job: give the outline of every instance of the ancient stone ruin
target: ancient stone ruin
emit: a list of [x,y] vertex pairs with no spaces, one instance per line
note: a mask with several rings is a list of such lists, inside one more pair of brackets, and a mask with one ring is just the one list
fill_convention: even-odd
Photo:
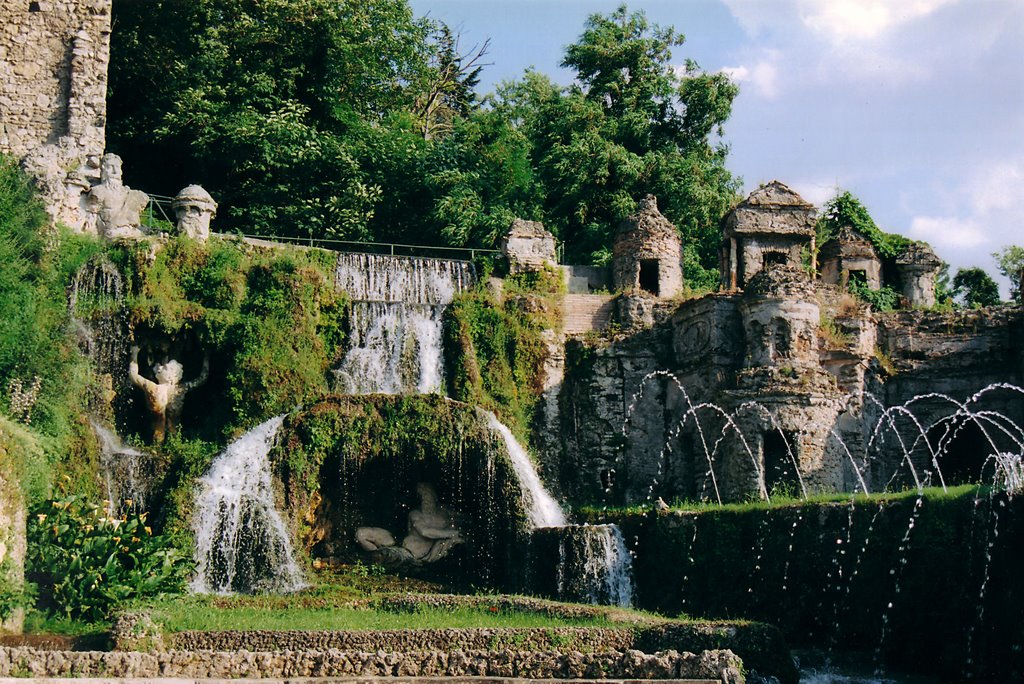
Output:
[[723,243],[720,256],[722,285],[726,289],[742,288],[761,269],[775,265],[785,265],[795,268],[802,268],[804,252],[814,253],[816,209],[787,186],[778,180],[762,186],[727,214],[723,221]]
[[679,292],[683,285],[681,237],[675,226],[664,217],[658,209],[656,197],[648,194],[640,203],[637,213],[630,216],[622,222],[617,231],[613,245],[612,278],[615,289],[622,291],[643,291],[657,297],[670,298]]
[[7,0],[0,7],[0,150],[24,161],[25,167],[36,177],[51,217],[74,228],[89,230],[82,212],[81,197],[99,177],[99,159],[105,147],[107,71],[111,22],[111,0]]
[[515,219],[509,230],[501,239],[500,248],[508,263],[510,274],[540,270],[547,266],[554,268],[557,264],[555,237],[538,222]]
[[901,277],[903,294],[909,306],[917,308],[927,308],[935,305],[935,281],[943,262],[926,243],[912,243],[896,260],[897,267]]
[[846,288],[851,279],[866,283],[869,289],[876,290],[882,286],[882,263],[876,250],[870,241],[851,227],[845,226],[820,246],[817,258],[821,282]]

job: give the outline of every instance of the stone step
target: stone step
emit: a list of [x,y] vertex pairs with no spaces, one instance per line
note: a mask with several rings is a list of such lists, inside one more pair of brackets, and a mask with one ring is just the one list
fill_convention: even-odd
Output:
[[611,295],[568,294],[564,296],[562,305],[563,313],[563,332],[570,335],[581,334],[606,329],[611,322],[615,296]]

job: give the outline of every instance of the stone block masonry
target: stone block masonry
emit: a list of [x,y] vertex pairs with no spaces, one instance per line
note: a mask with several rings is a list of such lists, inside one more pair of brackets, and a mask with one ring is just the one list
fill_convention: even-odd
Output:
[[71,138],[69,147],[93,154],[102,154],[105,140],[106,95],[109,46],[111,0],[6,0],[0,7],[0,81],[3,87],[0,97],[0,149],[19,158],[35,153],[41,146],[59,144],[62,138]]
[[36,177],[48,209],[55,221],[65,221],[77,211],[78,198],[68,186],[70,174],[83,167],[89,157],[99,158],[105,146],[107,72],[110,52],[111,0],[5,0],[0,5],[0,151],[23,161],[26,168]]

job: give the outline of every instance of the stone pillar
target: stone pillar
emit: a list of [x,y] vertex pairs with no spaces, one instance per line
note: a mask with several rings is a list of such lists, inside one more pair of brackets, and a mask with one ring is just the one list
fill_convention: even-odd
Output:
[[820,309],[814,297],[813,285],[803,271],[780,265],[773,269],[760,271],[747,285],[741,306],[747,343],[746,366],[750,368],[769,367],[798,369],[818,367],[818,328],[820,320]]
[[900,274],[902,285],[902,292],[909,306],[916,308],[927,308],[935,305],[935,280],[942,266],[942,261],[926,243],[912,243],[896,260],[897,267]]

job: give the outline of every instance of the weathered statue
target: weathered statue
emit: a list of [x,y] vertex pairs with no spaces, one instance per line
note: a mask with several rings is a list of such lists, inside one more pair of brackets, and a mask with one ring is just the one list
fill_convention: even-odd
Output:
[[144,193],[125,186],[122,181],[122,161],[116,154],[104,154],[100,164],[101,183],[93,187],[89,193],[86,202],[88,211],[97,215],[96,223],[99,235],[108,239],[131,238],[143,236],[140,227],[140,213],[148,205],[149,197]]
[[356,530],[355,539],[363,549],[373,552],[377,560],[388,566],[419,565],[434,562],[446,556],[454,546],[464,541],[450,511],[438,505],[435,491],[429,483],[419,483],[416,488],[421,500],[421,507],[410,512],[408,521],[409,531],[399,547],[392,533],[385,529],[374,527],[361,527]]
[[163,442],[167,433],[175,428],[182,412],[185,394],[206,382],[209,372],[209,357],[205,355],[201,373],[196,379],[182,383],[183,366],[173,358],[153,365],[156,382],[144,377],[139,373],[138,358],[139,347],[133,346],[129,374],[132,383],[141,389],[145,394],[147,406],[151,413],[153,436],[153,443]]
[[217,204],[207,191],[198,185],[189,185],[180,191],[173,201],[172,208],[176,216],[178,233],[187,236],[204,243],[209,237],[211,219],[216,216]]

